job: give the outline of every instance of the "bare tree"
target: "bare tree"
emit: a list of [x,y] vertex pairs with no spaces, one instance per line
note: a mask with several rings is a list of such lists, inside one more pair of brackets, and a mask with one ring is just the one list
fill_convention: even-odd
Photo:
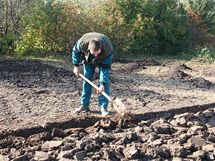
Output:
[[5,35],[9,33],[16,35],[14,36],[19,36],[21,29],[21,18],[25,12],[25,10],[33,0],[0,0],[0,33],[3,35]]

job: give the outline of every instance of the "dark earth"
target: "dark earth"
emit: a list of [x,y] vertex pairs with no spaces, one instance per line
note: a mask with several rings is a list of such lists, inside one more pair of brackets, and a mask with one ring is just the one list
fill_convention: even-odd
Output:
[[[110,105],[110,116],[107,118],[102,118],[98,109],[97,93],[93,92],[91,102],[91,113],[78,115],[73,113],[74,109],[80,106],[81,89],[82,84],[81,79],[76,77],[72,72],[72,66],[64,62],[26,61],[0,61],[0,161],[12,160],[17,161],[27,160],[36,161],[61,160],[59,161],[76,160],[178,160],[214,160],[215,152],[215,63],[207,63],[196,60],[184,61],[157,61],[153,60],[133,61],[117,60],[113,62],[111,74],[111,82],[112,96],[119,97],[128,109],[129,113],[126,117],[119,116]],[[96,72],[94,81],[97,83],[98,74]]]

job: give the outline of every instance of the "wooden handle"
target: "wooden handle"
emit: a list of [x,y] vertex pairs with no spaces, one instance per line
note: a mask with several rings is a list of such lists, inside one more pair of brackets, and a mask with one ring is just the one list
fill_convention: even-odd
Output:
[[[83,75],[80,73],[79,72],[79,76],[87,82],[93,87],[97,90],[99,90],[99,87],[97,86]],[[101,92],[102,95],[106,97],[109,101],[113,101],[112,100],[109,95],[108,96],[105,92]]]

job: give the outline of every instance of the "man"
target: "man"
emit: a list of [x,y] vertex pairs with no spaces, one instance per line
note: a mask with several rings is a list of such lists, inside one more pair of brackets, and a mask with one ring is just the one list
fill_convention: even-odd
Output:
[[[83,70],[84,76],[90,80],[92,80],[95,70],[96,67],[99,67],[99,93],[103,92],[103,91],[109,95],[110,95],[110,79],[109,81],[111,65],[113,48],[111,43],[108,37],[102,34],[94,32],[90,32],[92,33],[87,33],[82,36],[76,43],[72,50],[72,62],[74,65],[73,73],[74,72],[76,76],[79,76],[79,65],[83,60]],[[89,112],[90,99],[92,90],[92,88],[90,84],[83,80],[83,88],[82,92],[81,105],[79,108],[75,109],[75,113],[85,112]],[[108,115],[107,106],[108,108],[108,101],[103,95],[99,95],[98,100],[99,98],[99,107],[102,114],[102,116],[104,116]]]

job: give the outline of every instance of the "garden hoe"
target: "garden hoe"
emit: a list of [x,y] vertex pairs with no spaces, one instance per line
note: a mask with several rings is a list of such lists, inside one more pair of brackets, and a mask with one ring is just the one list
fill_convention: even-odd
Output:
[[[104,92],[101,92],[102,95],[106,97],[113,106],[116,111],[122,116],[123,116],[127,115],[127,111],[125,106],[120,99],[116,97],[116,98],[113,99],[108,95]],[[92,82],[84,76],[83,75],[79,73],[79,76],[87,82],[93,87],[97,90],[99,90],[99,87],[97,86]]]

